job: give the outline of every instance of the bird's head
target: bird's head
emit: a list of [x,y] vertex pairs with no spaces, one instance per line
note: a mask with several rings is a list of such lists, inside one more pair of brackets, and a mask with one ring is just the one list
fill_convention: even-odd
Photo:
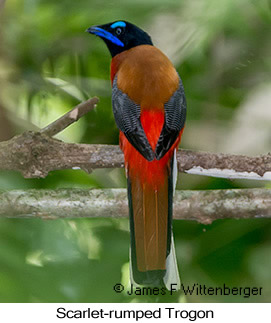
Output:
[[151,38],[148,34],[141,29],[134,25],[126,21],[116,21],[107,24],[89,27],[86,31],[90,33],[98,36],[103,39],[107,46],[112,56],[113,57],[118,54],[124,51],[132,48],[139,45],[153,45]]

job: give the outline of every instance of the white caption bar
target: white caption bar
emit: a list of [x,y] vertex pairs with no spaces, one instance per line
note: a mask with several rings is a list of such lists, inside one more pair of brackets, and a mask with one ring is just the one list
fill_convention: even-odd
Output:
[[206,322],[206,321],[223,323],[236,322],[247,322],[245,323],[266,322],[270,317],[270,304],[259,304],[253,303],[249,304],[217,303],[197,303],[193,304],[189,303],[180,304],[176,303],[167,304],[163,303],[96,303],[92,304],[84,303],[41,304],[37,303],[33,304],[9,304],[0,304],[0,322],[7,323],[21,322],[34,323],[75,322],[163,322],[166,320],[168,322]]

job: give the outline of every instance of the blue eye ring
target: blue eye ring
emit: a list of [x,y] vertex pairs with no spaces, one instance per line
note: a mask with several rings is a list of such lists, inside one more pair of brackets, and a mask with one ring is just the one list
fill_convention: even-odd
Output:
[[118,21],[114,23],[110,26],[112,29],[113,29],[117,27],[126,27],[126,23],[122,21]]

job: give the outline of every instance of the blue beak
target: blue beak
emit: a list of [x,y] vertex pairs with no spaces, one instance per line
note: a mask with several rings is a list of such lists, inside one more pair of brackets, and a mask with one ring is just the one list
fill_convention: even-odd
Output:
[[87,29],[86,32],[93,34],[106,39],[119,46],[124,47],[124,45],[122,41],[121,41],[116,37],[109,32],[97,26],[94,26]]

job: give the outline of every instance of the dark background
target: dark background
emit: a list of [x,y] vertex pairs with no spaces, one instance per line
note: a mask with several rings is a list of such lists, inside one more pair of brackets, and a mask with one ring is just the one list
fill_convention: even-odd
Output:
[[[118,144],[118,134],[111,108],[109,73],[110,56],[103,42],[84,32],[87,27],[120,19],[133,22],[151,34],[155,44],[167,54],[174,63],[184,83],[188,106],[188,116],[182,143],[182,148],[220,152],[239,153],[251,155],[267,153],[271,147],[271,91],[270,72],[271,23],[270,2],[266,0],[249,1],[215,0],[194,1],[164,0],[115,1],[91,0],[65,0],[61,1],[43,0],[7,0],[0,17],[0,140],[5,140],[26,130],[34,130],[47,124],[63,114],[80,101],[95,95],[100,97],[99,106],[57,137],[67,142]],[[211,297],[196,295],[185,297],[180,293],[171,296],[157,297],[127,296],[113,292],[113,285],[119,282],[128,283],[128,256],[129,242],[128,219],[88,219],[47,221],[19,219],[0,219],[0,302],[129,302],[133,301],[226,302],[271,302],[271,221],[266,219],[248,220],[223,220],[206,226],[189,221],[174,221],[176,249],[183,284],[196,283],[214,287],[224,285],[242,287],[263,287],[263,295],[246,298],[237,296]],[[19,173],[2,171],[0,175],[0,190],[39,188],[118,188],[127,186],[123,169],[109,170],[96,170],[90,175],[78,170],[58,171],[50,173],[46,179],[24,179]],[[271,187],[270,182],[230,180],[180,174],[177,189],[199,190],[254,187]]]

